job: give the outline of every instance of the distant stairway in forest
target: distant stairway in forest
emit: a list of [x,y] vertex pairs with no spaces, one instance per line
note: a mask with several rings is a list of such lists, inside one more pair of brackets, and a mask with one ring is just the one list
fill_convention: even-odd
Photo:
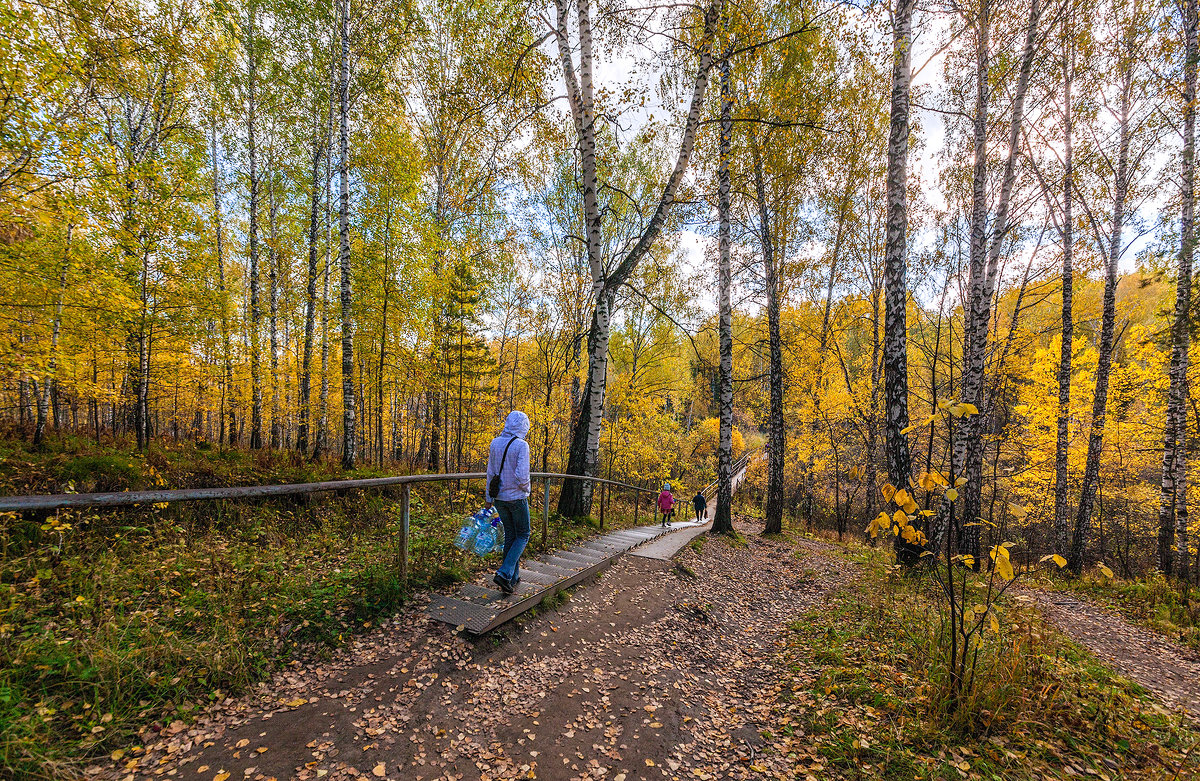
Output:
[[[567,549],[546,552],[520,562],[520,582],[512,595],[506,595],[497,589],[472,583],[464,585],[453,596],[434,594],[426,611],[431,617],[478,635],[491,631],[540,604],[547,596],[580,583],[608,567],[616,558],[646,543],[672,533],[705,526],[709,523],[677,522],[669,526],[653,525],[621,530],[587,540]],[[743,473],[752,456],[747,454],[734,465],[734,490],[740,485]],[[677,504],[679,514],[687,517],[691,510],[690,500],[684,496]],[[710,500],[708,517],[710,521],[714,514],[715,494]]]
[[435,594],[426,610],[431,617],[465,629],[474,634],[484,634],[538,605],[548,595],[577,584],[606,568],[620,555],[644,543],[681,529],[701,525],[693,523],[676,523],[669,526],[645,526],[613,532],[581,543],[571,548],[544,553],[520,563],[520,582],[512,595],[506,595],[497,589],[471,584],[463,585],[454,596]]

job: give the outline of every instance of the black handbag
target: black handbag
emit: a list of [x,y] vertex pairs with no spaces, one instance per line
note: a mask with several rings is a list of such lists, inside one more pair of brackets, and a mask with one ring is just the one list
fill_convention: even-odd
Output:
[[492,501],[496,501],[501,488],[501,475],[508,451],[511,446],[518,438],[514,436],[510,440],[505,447],[502,455],[502,459],[496,473],[489,482],[488,492]]

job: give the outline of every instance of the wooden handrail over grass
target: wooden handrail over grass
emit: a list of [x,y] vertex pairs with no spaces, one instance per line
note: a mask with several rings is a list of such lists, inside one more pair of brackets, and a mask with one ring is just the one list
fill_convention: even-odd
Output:
[[[422,483],[485,479],[487,474],[481,472],[466,473],[426,474],[289,484],[93,493],[78,493],[0,497],[0,512],[48,511],[66,509],[131,506],[149,504],[212,500],[243,499],[260,499],[302,494],[391,487]],[[657,494],[657,490],[602,478],[556,473],[531,473],[531,479],[582,479],[616,486],[645,493]]]

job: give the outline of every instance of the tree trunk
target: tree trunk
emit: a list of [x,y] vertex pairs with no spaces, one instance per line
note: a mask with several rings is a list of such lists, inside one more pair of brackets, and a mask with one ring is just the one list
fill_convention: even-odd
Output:
[[[770,356],[769,379],[770,402],[768,420],[768,476],[765,506],[765,534],[782,534],[784,494],[783,484],[786,449],[783,403],[783,390],[786,380],[783,369],[780,323],[779,279],[766,196],[761,156],[756,137],[752,135],[755,191],[759,216],[759,236],[766,282],[769,352]],[[722,70],[723,112],[725,95],[725,74]]]
[[[907,434],[903,432],[908,426],[908,390],[906,317],[907,297],[906,274],[907,252],[907,155],[909,139],[909,112],[911,69],[911,29],[915,0],[899,0],[894,19],[894,56],[888,149],[886,242],[884,266],[884,332],[882,361],[884,378],[886,463],[890,483],[898,488],[907,488],[911,471],[911,457]],[[897,538],[897,552],[909,549]]]
[[271,449],[279,449],[282,444],[283,430],[281,416],[279,394],[279,333],[278,322],[279,300],[278,238],[277,223],[278,201],[275,190],[275,176],[272,170],[268,192],[269,212],[269,229],[271,237],[271,243],[268,249],[269,277],[269,326],[271,379],[271,406],[270,445]]
[[259,449],[263,446],[262,427],[262,407],[260,327],[261,323],[258,232],[259,176],[257,169],[256,126],[256,73],[257,63],[256,42],[255,1],[251,0],[248,9],[248,22],[246,43],[248,60],[248,104],[247,127],[250,199],[249,224],[250,284],[250,346],[252,398],[250,448]]
[[[1008,140],[1008,148],[989,241],[987,226],[987,125],[989,57],[987,52],[990,24],[988,3],[982,3],[977,22],[977,94],[974,136],[975,156],[973,179],[967,317],[964,326],[963,368],[961,382],[961,401],[973,404],[980,413],[960,418],[954,427],[953,456],[967,482],[961,491],[963,532],[959,537],[962,551],[973,555],[976,566],[980,565],[980,526],[975,522],[981,510],[983,418],[988,415],[984,382],[992,302],[998,276],[1000,255],[1009,230],[1008,214],[1020,151],[1019,138],[1024,115],[1024,104],[1036,51],[1036,33],[1041,11],[1041,0],[1031,2],[1018,79],[1014,93]],[[943,502],[935,519],[931,548],[936,551],[944,539],[949,517],[950,502]]]
[[1086,462],[1079,504],[1075,520],[1074,535],[1068,559],[1071,572],[1077,576],[1082,572],[1084,555],[1090,528],[1091,517],[1098,483],[1106,417],[1109,380],[1112,359],[1116,310],[1115,300],[1118,263],[1122,253],[1122,235],[1126,197],[1129,186],[1129,149],[1131,94],[1133,87],[1133,64],[1126,60],[1121,92],[1119,126],[1119,149],[1113,185],[1114,196],[1111,227],[1106,261],[1101,331],[1098,347],[1098,362]]
[[719,382],[719,431],[717,469],[717,502],[712,528],[713,533],[733,533],[731,512],[732,494],[732,444],[733,410],[731,297],[731,253],[730,182],[729,161],[731,150],[733,96],[732,91],[731,66],[727,57],[720,62],[721,123],[720,121],[718,177],[719,259],[719,338],[720,359]]
[[1171,333],[1172,347],[1169,368],[1169,383],[1163,453],[1158,542],[1158,564],[1163,573],[1185,575],[1188,562],[1188,513],[1186,497],[1187,479],[1187,373],[1189,360],[1191,271],[1194,252],[1194,175],[1197,66],[1200,56],[1197,38],[1197,0],[1184,0],[1182,4],[1185,46],[1183,101],[1184,105],[1180,239],[1174,319]]
[[[580,151],[580,176],[584,206],[585,241],[595,303],[588,335],[589,356],[587,381],[579,413],[574,421],[567,473],[594,476],[599,465],[599,442],[606,385],[607,354],[611,322],[617,294],[658,237],[675,202],[676,192],[686,170],[698,129],[709,73],[713,64],[711,46],[721,1],[716,0],[706,9],[704,35],[699,44],[699,63],[693,85],[690,105],[674,167],[655,210],[644,230],[616,268],[608,272],[603,261],[602,216],[597,199],[599,190],[595,154],[594,106],[592,92],[592,47],[589,0],[577,1],[580,50],[579,74],[575,70],[574,57],[567,30],[567,0],[556,0],[557,17],[554,31]],[[579,517],[590,513],[592,494],[591,481],[566,480],[560,493],[559,512],[566,517]]]
[[353,469],[355,465],[356,447],[356,419],[353,354],[353,324],[349,229],[348,121],[349,103],[349,0],[340,0],[340,41],[339,122],[339,250],[342,332],[343,443],[342,464],[343,469]]
[[297,432],[297,450],[304,454],[308,452],[311,408],[311,371],[315,326],[317,281],[319,269],[318,243],[320,206],[320,165],[325,145],[318,137],[314,137],[311,172],[310,213],[308,237],[308,264],[305,309],[304,341],[299,386],[299,416]]
[[[33,441],[34,447],[40,447],[44,441],[48,406],[50,401],[50,392],[56,383],[59,337],[70,262],[71,244],[75,225],[67,224],[66,243],[60,274],[60,282],[51,329],[51,339],[47,370],[37,402],[37,418]],[[58,424],[56,416],[56,430]]]
[[384,463],[384,439],[383,408],[384,372],[386,361],[387,329],[390,283],[390,235],[391,211],[390,203],[385,218],[384,241],[383,296],[381,315],[381,325],[380,342],[376,384],[377,399],[376,424],[376,447],[378,454],[378,466]]
[[1055,464],[1055,489],[1054,542],[1055,551],[1064,557],[1068,555],[1069,508],[1067,483],[1068,475],[1070,392],[1073,350],[1073,317],[1072,308],[1073,286],[1073,117],[1072,113],[1073,41],[1072,16],[1069,9],[1064,18],[1064,40],[1066,47],[1064,54],[1064,136],[1063,219],[1060,227],[1063,251],[1061,325],[1062,339],[1058,372],[1058,407]]
[[138,353],[137,375],[135,382],[135,422],[138,450],[145,450],[151,437],[148,405],[150,361],[150,323],[149,268],[150,258],[148,249],[143,248],[140,288],[138,331],[136,337]]

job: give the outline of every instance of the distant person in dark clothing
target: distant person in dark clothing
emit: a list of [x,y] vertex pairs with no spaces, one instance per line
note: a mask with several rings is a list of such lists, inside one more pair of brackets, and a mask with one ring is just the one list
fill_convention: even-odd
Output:
[[702,492],[698,492],[693,499],[696,521],[699,522],[706,520],[707,514],[707,501]]

